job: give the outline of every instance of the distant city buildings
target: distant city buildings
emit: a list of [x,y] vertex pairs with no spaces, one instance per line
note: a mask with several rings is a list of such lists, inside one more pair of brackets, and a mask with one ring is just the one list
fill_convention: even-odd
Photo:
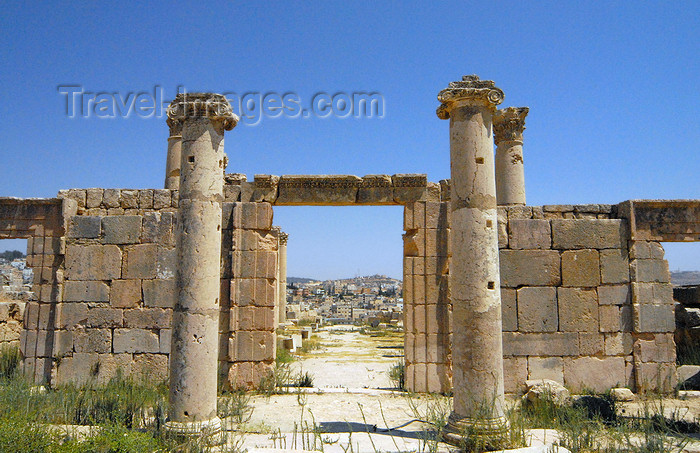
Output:
[[11,260],[0,258],[0,301],[22,300],[26,301],[32,299],[33,295],[32,291],[33,273],[32,269],[27,267],[25,258],[19,258]]
[[287,320],[303,320],[318,323],[350,324],[387,322],[396,323],[402,321],[403,306],[402,291],[402,281],[383,275],[374,275],[349,279],[320,281],[312,281],[290,278],[287,293]]

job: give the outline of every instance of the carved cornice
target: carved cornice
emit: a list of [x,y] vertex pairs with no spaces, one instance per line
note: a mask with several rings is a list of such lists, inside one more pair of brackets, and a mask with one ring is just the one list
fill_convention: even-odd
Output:
[[169,120],[181,122],[189,118],[207,118],[214,122],[221,122],[222,126],[224,130],[230,130],[234,128],[238,122],[239,118],[234,114],[230,105],[226,98],[222,95],[213,93],[179,93],[169,106],[167,112]]
[[438,96],[438,100],[441,104],[436,111],[437,116],[441,119],[449,119],[451,110],[458,103],[463,101],[486,106],[493,109],[504,100],[504,92],[495,86],[495,82],[488,80],[480,80],[478,76],[474,75],[463,76],[462,81],[450,82],[447,88],[439,92]]
[[523,137],[523,132],[525,128],[525,119],[529,111],[529,107],[509,107],[497,111],[493,117],[494,142],[497,146],[500,142],[513,141],[519,141],[522,145]]

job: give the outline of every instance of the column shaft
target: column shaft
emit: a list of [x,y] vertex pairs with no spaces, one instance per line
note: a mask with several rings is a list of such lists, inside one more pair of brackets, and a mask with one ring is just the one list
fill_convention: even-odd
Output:
[[497,147],[496,154],[496,189],[498,205],[526,205],[523,153],[523,135],[525,118],[529,111],[527,107],[516,108],[510,107],[498,111],[494,117],[494,136]]
[[444,434],[448,442],[458,444],[465,441],[465,433],[487,437],[486,443],[492,446],[498,445],[507,426],[504,414],[504,397],[498,237],[492,127],[492,113],[504,94],[490,81],[481,81],[475,76],[465,76],[462,82],[454,82],[437,97],[443,103],[438,110],[439,117],[450,120],[451,191],[451,234],[450,291],[453,310],[452,355],[454,407]]
[[179,189],[180,179],[181,157],[182,138],[181,133],[182,129],[182,125],[180,121],[168,119],[167,124],[168,123],[170,130],[170,135],[168,139],[167,155],[166,160],[166,175],[164,188],[176,190]]
[[177,247],[178,263],[176,279],[177,297],[174,309],[170,361],[170,405],[166,429],[178,434],[195,435],[202,433],[216,434],[221,431],[221,423],[217,415],[218,319],[219,318],[221,233],[223,191],[224,129],[227,124],[223,118],[207,110],[214,107],[231,108],[222,96],[207,94],[187,94],[176,98],[168,114],[182,118],[182,140],[177,231]]

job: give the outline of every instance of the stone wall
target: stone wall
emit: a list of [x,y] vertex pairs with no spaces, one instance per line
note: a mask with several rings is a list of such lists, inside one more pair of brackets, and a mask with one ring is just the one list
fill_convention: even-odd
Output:
[[20,343],[21,333],[23,329],[23,316],[25,308],[25,302],[17,301],[12,301],[8,302],[0,302],[0,350],[10,347],[19,347]]
[[675,383],[675,345],[673,341],[673,303],[667,262],[663,258],[663,250],[657,242],[631,242],[626,219],[616,219],[617,208],[606,205],[499,208],[499,233],[504,341],[504,363],[507,391],[517,392],[526,379],[548,378],[561,382],[577,391],[585,387],[601,390],[620,385],[639,390],[651,388],[670,389]]
[[404,228],[406,232],[404,236],[404,319],[405,339],[404,343],[406,386],[413,391],[424,392],[448,392],[451,388],[450,345],[451,308],[448,289],[449,223],[449,203],[420,201],[405,205],[404,214]]
[[[43,375],[35,377],[56,384],[84,381],[92,376],[102,383],[114,376],[119,368],[126,374],[146,377],[155,381],[167,378],[167,359],[170,348],[170,328],[175,287],[174,282],[176,261],[174,227],[178,195],[169,190],[75,189],[59,193],[62,199],[65,224],[62,252],[55,268],[57,277],[49,313],[44,315],[45,304],[28,304],[25,324],[27,328],[22,350],[28,364],[33,360],[42,365]],[[37,308],[39,312],[38,323],[32,314]]]
[[[695,240],[697,229],[695,202],[633,202],[616,205],[565,205],[534,207],[499,207],[498,214],[506,391],[517,391],[526,379],[548,377],[577,389],[585,385],[600,390],[619,384],[638,389],[667,389],[674,384],[675,358],[673,302],[668,269],[659,240]],[[157,380],[167,377],[172,309],[175,298],[175,232],[178,192],[169,190],[72,189],[51,200],[0,199],[0,238],[28,237],[28,265],[34,269],[37,300],[26,304],[20,343],[25,369],[33,378],[58,384],[95,377],[99,382],[109,379],[119,370]],[[221,268],[220,369],[229,386],[254,386],[274,366],[279,233],[272,225],[272,206],[278,204],[387,204],[404,205],[404,285],[406,381],[413,391],[445,392],[451,390],[451,312],[449,286],[449,181],[429,184],[423,175],[303,177],[258,175],[253,183],[229,174],[223,211]]]

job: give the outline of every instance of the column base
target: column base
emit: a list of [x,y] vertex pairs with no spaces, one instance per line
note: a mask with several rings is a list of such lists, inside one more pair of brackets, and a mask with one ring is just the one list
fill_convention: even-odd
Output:
[[453,413],[448,417],[448,423],[443,429],[441,434],[444,442],[459,447],[463,450],[471,450],[475,447],[485,450],[501,450],[508,447],[508,439],[509,423],[507,419],[503,416],[495,418],[481,418],[459,417]]
[[224,441],[224,435],[222,427],[222,423],[219,416],[209,420],[200,422],[184,422],[166,421],[164,428],[165,432],[170,436],[182,438],[202,437],[205,442],[210,445],[221,445]]

